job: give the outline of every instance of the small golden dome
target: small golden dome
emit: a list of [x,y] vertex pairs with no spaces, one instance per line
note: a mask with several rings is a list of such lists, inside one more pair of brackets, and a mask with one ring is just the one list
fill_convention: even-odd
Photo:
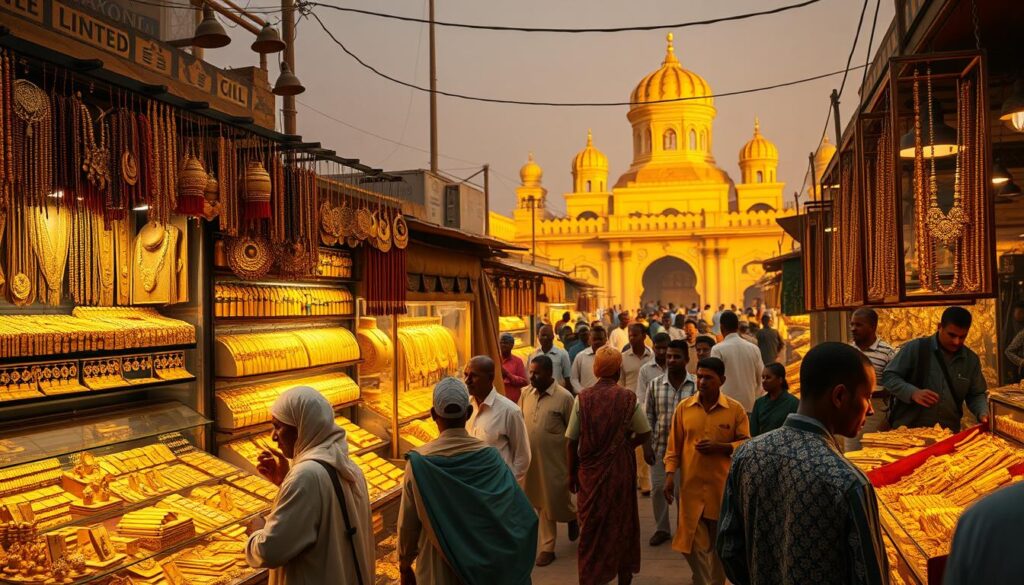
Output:
[[742,148],[739,154],[739,160],[742,162],[748,160],[759,160],[768,159],[777,161],[779,158],[778,149],[772,142],[762,136],[760,130],[759,119],[755,117],[753,138],[746,143]]
[[529,154],[527,163],[521,167],[520,174],[522,185],[528,187],[535,187],[540,186],[543,175],[543,171],[539,164],[536,163],[532,152]]
[[575,172],[583,170],[602,169],[607,171],[608,165],[608,158],[599,150],[593,146],[592,132],[588,128],[587,143],[585,148],[578,152],[573,161],[572,170]]
[[632,92],[630,100],[633,108],[643,103],[690,98],[699,98],[686,100],[679,103],[691,104],[713,105],[713,101],[711,89],[708,84],[701,76],[682,67],[674,52],[673,36],[670,32],[667,36],[667,52],[661,67],[643,78]]
[[819,172],[824,170],[828,166],[836,151],[836,147],[830,143],[827,134],[823,139],[815,155],[814,162],[815,167]]

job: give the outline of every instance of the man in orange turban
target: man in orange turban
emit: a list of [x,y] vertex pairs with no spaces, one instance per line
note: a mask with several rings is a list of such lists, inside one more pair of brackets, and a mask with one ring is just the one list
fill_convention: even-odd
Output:
[[622,362],[621,351],[609,345],[595,351],[593,371],[598,380],[596,384],[581,391],[576,398],[566,433],[569,442],[567,451],[570,476],[570,490],[578,495],[577,507],[580,532],[578,569],[580,585],[602,585],[617,578],[619,585],[628,585],[640,568],[640,534],[637,499],[635,447],[643,445],[648,464],[653,463],[653,453],[649,447],[650,426],[637,401],[636,394],[618,383]]
[[622,364],[622,355],[620,351],[610,346],[606,345],[598,350],[595,355],[594,368],[594,373],[597,378],[602,379],[607,379],[618,380]]

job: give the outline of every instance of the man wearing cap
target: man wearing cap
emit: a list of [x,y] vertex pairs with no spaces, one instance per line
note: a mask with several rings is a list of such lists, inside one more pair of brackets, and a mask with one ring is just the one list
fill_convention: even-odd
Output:
[[464,426],[473,411],[466,385],[454,378],[445,378],[434,387],[431,416],[441,432],[438,438],[407,453],[398,523],[398,551],[402,585],[460,585],[464,583],[481,582],[490,585],[519,585],[529,581],[536,553],[537,519],[528,500],[497,450],[468,434]]
[[552,363],[549,357],[541,355],[533,359],[530,365],[530,377],[531,385],[525,388],[519,403],[526,424],[531,450],[531,461],[526,477],[524,489],[540,518],[539,551],[536,566],[546,566],[555,560],[555,548],[558,522],[569,522],[569,540],[575,540],[580,529],[576,521],[576,511],[569,492],[565,434],[573,407],[573,395],[556,383],[552,376]]
[[474,411],[470,417],[466,427],[469,434],[496,448],[512,471],[517,481],[522,485],[530,463],[531,454],[522,413],[517,405],[501,394],[494,388],[495,366],[494,361],[488,356],[479,355],[472,358],[464,370],[465,382],[473,403]]
[[550,326],[542,326],[538,333],[538,338],[540,345],[530,356],[529,362],[539,355],[547,355],[553,361],[555,379],[565,387],[570,390],[571,364],[569,356],[565,349],[560,348],[554,345],[554,332]]
[[503,381],[506,397],[513,402],[518,402],[521,394],[521,389],[529,383],[523,361],[512,353],[515,343],[515,337],[509,333],[502,333],[499,342],[502,360],[501,364]]

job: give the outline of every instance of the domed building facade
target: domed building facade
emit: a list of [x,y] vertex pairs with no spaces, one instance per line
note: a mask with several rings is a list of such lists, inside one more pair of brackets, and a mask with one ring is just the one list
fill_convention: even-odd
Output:
[[783,185],[776,176],[779,158],[778,148],[761,133],[760,121],[755,118],[752,137],[739,152],[740,183],[734,182],[713,156],[713,126],[717,113],[710,85],[700,75],[684,68],[676,55],[671,33],[661,67],[644,77],[632,91],[627,119],[632,127],[633,157],[629,168],[613,182],[609,180],[608,158],[597,148],[593,135],[588,130],[584,147],[572,160],[573,191],[565,194],[567,217],[556,217],[547,209],[547,193],[542,184],[543,171],[531,154],[521,171],[521,186],[516,190],[517,206],[511,219],[491,213],[492,234],[529,246],[535,236],[538,255],[560,260],[564,270],[605,290],[604,306],[619,304],[631,309],[641,302],[748,305],[761,294],[756,283],[763,273],[760,261],[790,250],[790,242],[775,220],[795,212],[783,209]]

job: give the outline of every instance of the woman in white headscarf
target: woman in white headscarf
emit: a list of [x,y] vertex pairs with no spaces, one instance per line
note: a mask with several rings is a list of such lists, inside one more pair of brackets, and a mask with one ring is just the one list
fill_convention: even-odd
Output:
[[[334,423],[334,412],[328,401],[312,387],[300,386],[289,390],[279,397],[271,408],[274,439],[280,450],[268,449],[259,455],[258,471],[281,488],[263,527],[251,534],[246,547],[247,561],[253,568],[271,568],[270,585],[320,585],[331,583],[350,585],[373,585],[375,572],[374,541],[368,491],[365,478],[359,467],[348,457],[345,430]],[[337,476],[347,509],[347,523],[328,469]],[[345,525],[355,530],[352,535]]]

